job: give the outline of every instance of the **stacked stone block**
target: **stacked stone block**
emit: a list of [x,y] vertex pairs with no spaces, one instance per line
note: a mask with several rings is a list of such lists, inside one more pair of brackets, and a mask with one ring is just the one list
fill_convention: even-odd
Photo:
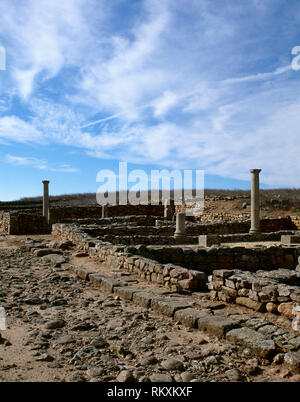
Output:
[[273,271],[264,271],[260,270],[255,273],[238,270],[214,270],[212,275],[208,277],[210,294],[212,300],[218,300],[230,303],[235,303],[257,311],[266,312],[266,311],[277,314],[282,314],[292,319],[292,308],[294,304],[300,303],[300,268],[299,271],[284,269],[280,269]]

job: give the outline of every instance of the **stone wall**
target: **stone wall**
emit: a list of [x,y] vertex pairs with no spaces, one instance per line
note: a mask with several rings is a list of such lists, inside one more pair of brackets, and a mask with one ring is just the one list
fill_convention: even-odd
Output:
[[10,215],[9,234],[15,235],[38,234],[46,234],[51,232],[50,227],[43,216],[37,213],[30,213],[22,212],[16,211],[18,212],[10,212],[9,215]]
[[[172,290],[179,292],[193,290],[201,290],[206,289],[207,277],[205,273],[194,270],[190,270],[183,267],[168,263],[162,264],[152,258],[147,258],[137,252],[146,246],[136,247],[127,247],[123,245],[115,246],[110,243],[99,241],[80,230],[78,226],[74,224],[56,224],[52,226],[52,232],[58,239],[65,240],[69,240],[76,244],[78,248],[86,251],[91,256],[102,262],[105,262],[112,267],[120,269],[124,269],[134,273],[143,279],[159,283]],[[137,254],[133,254],[134,250]]]
[[292,307],[296,302],[300,303],[300,277],[298,272],[294,270],[280,269],[279,270],[266,272],[264,271],[259,271],[254,274],[250,272],[245,272],[238,270],[214,270],[212,275],[208,277],[209,282],[208,286],[210,290],[211,299],[224,301],[230,303],[235,303],[260,312],[268,311],[277,314],[283,314],[289,318],[292,318]]
[[[209,223],[203,223],[205,222],[191,224],[187,226],[186,230],[189,235],[221,234],[248,233],[250,229],[251,224],[250,220],[241,222],[237,221],[216,221]],[[297,230],[296,226],[289,217],[284,218],[270,219],[261,219],[261,232],[267,233],[285,230]]]
[[161,264],[166,264],[170,263],[176,265],[192,270],[201,271],[209,273],[216,269],[239,269],[243,271],[248,271],[255,272],[262,269],[267,270],[273,270],[279,268],[285,268],[294,269],[297,264],[298,255],[300,254],[300,247],[258,247],[254,248],[236,247],[219,247],[217,246],[204,248],[195,246],[191,247],[173,246],[134,245],[130,246],[120,245],[114,245],[110,242],[106,242],[96,238],[85,232],[85,228],[74,224],[69,225],[65,224],[57,224],[52,227],[54,235],[62,239],[68,240],[72,241],[80,247],[89,250],[94,247],[93,252],[106,255],[105,261],[111,257],[118,259],[118,254],[121,249],[131,256],[133,255],[154,260]]
[[9,233],[10,218],[10,214],[8,212],[0,211],[0,233],[7,234]]
[[[102,218],[102,207],[101,205],[93,207],[62,207],[50,208],[50,224],[61,222],[68,220],[73,220],[85,218]],[[107,205],[107,216],[110,217],[137,215],[155,216],[159,217],[164,215],[164,207],[161,205]]]
[[245,271],[255,272],[259,270],[273,270],[279,268],[286,268],[293,269],[297,264],[298,253],[300,248],[290,247],[259,247],[255,248],[235,247],[229,247],[215,246],[206,248],[200,247],[191,247],[151,246],[137,249],[139,253],[150,256],[161,263],[165,263],[169,262],[180,265],[189,269],[199,270],[210,273],[215,269],[239,269]]

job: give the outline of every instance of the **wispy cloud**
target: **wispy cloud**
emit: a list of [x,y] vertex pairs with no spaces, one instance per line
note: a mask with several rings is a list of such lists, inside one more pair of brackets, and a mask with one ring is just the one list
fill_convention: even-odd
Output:
[[79,169],[73,167],[67,164],[63,164],[59,165],[56,167],[52,167],[47,164],[49,163],[45,161],[34,157],[28,157],[6,154],[2,160],[6,163],[12,164],[16,166],[29,166],[38,169],[43,170],[60,172],[69,173],[73,173],[78,171]]
[[291,65],[287,65],[279,68],[271,72],[263,73],[258,73],[251,75],[243,77],[233,78],[223,80],[223,83],[227,84],[231,84],[238,83],[255,81],[271,79],[275,77],[285,73],[291,71],[292,69]]

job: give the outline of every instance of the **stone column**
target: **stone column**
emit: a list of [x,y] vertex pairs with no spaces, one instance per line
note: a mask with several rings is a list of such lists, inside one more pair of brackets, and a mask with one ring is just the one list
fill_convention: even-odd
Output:
[[49,223],[49,182],[48,180],[44,180],[43,183],[44,188],[43,189],[43,215],[46,219],[47,223]]
[[184,237],[185,235],[185,213],[177,213],[176,216],[176,230],[174,236],[176,238]]
[[251,174],[251,227],[249,233],[252,234],[256,233],[260,233],[260,210],[259,189],[259,174],[261,171],[261,169],[252,169],[250,170]]
[[107,205],[102,205],[102,218],[104,218],[108,217],[108,214]]

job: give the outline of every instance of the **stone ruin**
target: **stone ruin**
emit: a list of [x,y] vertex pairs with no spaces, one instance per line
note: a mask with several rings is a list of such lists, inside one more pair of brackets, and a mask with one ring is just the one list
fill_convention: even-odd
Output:
[[[300,357],[298,353],[300,338],[297,333],[284,332],[269,322],[245,320],[235,317],[227,318],[216,316],[207,318],[191,305],[183,304],[180,298],[174,308],[170,309],[160,297],[154,298],[130,286],[127,275],[134,275],[140,282],[149,281],[168,294],[214,301],[247,308],[251,311],[285,317],[292,324],[296,305],[300,302],[300,245],[297,218],[259,219],[258,176],[260,169],[253,169],[252,176],[251,220],[201,221],[196,218],[186,220],[185,212],[176,210],[174,203],[154,205],[108,205],[104,207],[50,208],[44,203],[43,216],[23,211],[0,211],[0,229],[4,233],[17,234],[49,233],[56,239],[53,244],[54,249],[62,242],[71,242],[76,248],[100,263],[110,267],[112,273],[117,273],[114,278],[106,278],[79,266],[70,266],[71,270],[81,279],[89,281],[91,285],[124,298],[158,310],[189,326],[219,335],[254,348],[256,352],[266,358],[275,354],[275,350],[291,354],[286,357],[300,368]],[[33,253],[40,252],[32,240],[25,245]],[[31,216],[39,216],[42,223],[36,218],[30,227],[29,221]],[[263,242],[274,242],[271,245]]]

